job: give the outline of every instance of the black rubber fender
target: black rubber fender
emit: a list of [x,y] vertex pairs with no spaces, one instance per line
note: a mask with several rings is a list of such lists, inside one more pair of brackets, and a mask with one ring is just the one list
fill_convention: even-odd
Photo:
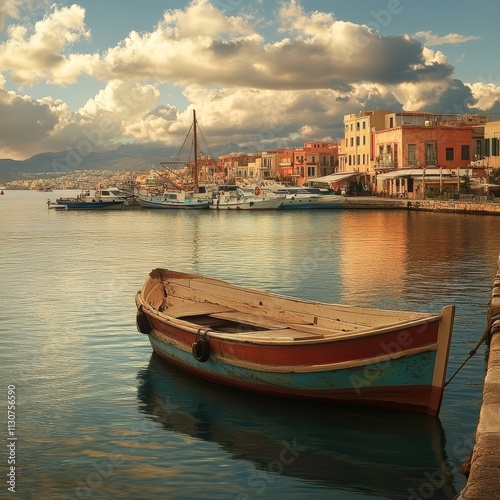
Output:
[[192,353],[195,359],[200,362],[205,362],[209,359],[210,355],[210,344],[207,338],[200,338],[194,342],[192,346]]
[[137,330],[141,333],[145,334],[149,334],[152,330],[152,329],[151,325],[147,316],[143,311],[139,311],[136,316],[136,322]]

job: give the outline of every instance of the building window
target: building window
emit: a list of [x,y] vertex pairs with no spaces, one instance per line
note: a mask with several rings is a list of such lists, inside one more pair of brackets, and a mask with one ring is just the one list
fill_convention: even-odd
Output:
[[356,125],[357,130],[359,131],[360,129],[360,122],[357,122]]
[[394,126],[394,118],[392,117],[390,117],[390,123],[389,128],[393,128]]
[[416,151],[416,144],[408,144],[408,165],[410,166],[415,165],[417,164]]
[[354,140],[352,136],[350,139],[350,146],[352,147],[354,146],[354,142],[353,142]]
[[436,149],[436,143],[434,142],[426,142],[425,145],[425,161],[426,165],[436,165],[436,156],[437,158]]
[[366,136],[363,135],[362,142],[363,146],[366,145]]
[[362,126],[363,129],[366,129],[366,123],[367,122],[363,121]]
[[356,137],[356,145],[359,146],[360,144],[360,137],[358,137],[360,136]]
[[482,142],[480,139],[476,139],[475,144],[475,160],[479,160],[483,158],[483,155],[482,150],[483,150],[482,146]]
[[454,160],[454,149],[452,148],[446,148],[445,151],[445,157],[447,161],[451,161]]
[[469,145],[462,145],[461,148],[461,160],[470,160],[470,149]]
[[491,156],[499,156],[499,139],[497,138],[492,138],[491,141],[492,141],[491,148]]
[[311,166],[307,168],[307,173],[308,177],[315,177],[315,167]]
[[357,158],[357,164],[360,165],[360,156],[358,153]]

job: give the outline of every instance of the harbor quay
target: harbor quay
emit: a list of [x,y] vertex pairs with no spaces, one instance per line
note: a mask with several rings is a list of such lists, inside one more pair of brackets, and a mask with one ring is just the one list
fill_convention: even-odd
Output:
[[399,209],[419,211],[431,211],[445,213],[475,214],[482,215],[500,215],[500,199],[495,199],[496,201],[484,201],[436,200],[412,200],[397,198],[371,197],[347,197],[342,205],[342,209]]
[[466,485],[456,499],[461,500],[490,500],[500,497],[500,334],[500,257],[499,257],[496,276],[493,281],[492,293],[485,332],[485,340],[489,346],[486,377],[484,382],[482,404],[476,434],[476,440],[469,463],[464,468],[464,474],[468,476]]

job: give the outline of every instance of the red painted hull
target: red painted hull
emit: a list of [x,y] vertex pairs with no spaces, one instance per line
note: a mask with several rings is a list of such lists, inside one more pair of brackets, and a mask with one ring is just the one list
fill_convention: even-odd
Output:
[[[438,414],[443,392],[454,311],[452,306],[443,309],[442,314],[394,313],[340,307],[331,309],[328,305],[303,302],[304,313],[300,312],[301,301],[262,292],[255,292],[214,280],[156,270],[136,298],[139,314],[146,318],[143,333],[148,333],[154,350],[168,362],[201,378],[241,389],[276,396],[311,400],[362,404]],[[237,310],[236,296],[245,300],[241,310]],[[347,331],[329,328],[342,322]],[[363,317],[359,326],[354,325],[352,318]],[[307,324],[312,310],[315,315],[312,321]],[[334,319],[326,316],[331,311]],[[287,317],[289,325],[282,324]],[[338,318],[344,312],[346,318]]]

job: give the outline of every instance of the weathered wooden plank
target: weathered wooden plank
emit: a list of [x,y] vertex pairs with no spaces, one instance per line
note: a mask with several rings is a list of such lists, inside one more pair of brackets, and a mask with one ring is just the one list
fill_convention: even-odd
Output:
[[167,315],[175,318],[179,318],[191,316],[206,315],[210,315],[214,313],[220,313],[233,311],[232,309],[216,304],[205,302],[184,302],[186,303],[171,306],[164,311]]
[[269,318],[259,315],[244,313],[237,311],[232,310],[228,310],[224,312],[216,312],[210,315],[211,317],[233,321],[238,323],[247,324],[255,326],[261,326],[265,327],[269,329],[286,328],[289,326],[284,323],[277,322]]

